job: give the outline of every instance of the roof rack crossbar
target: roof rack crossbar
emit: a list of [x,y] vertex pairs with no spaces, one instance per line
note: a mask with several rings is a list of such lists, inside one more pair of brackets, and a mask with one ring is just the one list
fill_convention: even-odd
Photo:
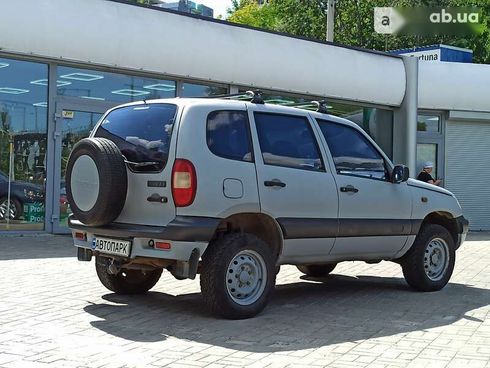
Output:
[[[263,93],[261,90],[248,90],[248,91],[239,93],[219,95],[204,96],[200,98],[230,99],[247,100],[255,104],[264,104]],[[290,103],[284,104],[284,106],[295,107],[308,110],[314,110],[314,111],[327,114],[329,106],[327,106],[327,100],[321,100],[317,101],[313,100],[311,101],[307,101],[294,103]]]
[[288,105],[288,106],[300,108],[310,110],[314,110],[317,112],[324,113],[328,113],[328,109],[327,102],[326,100],[322,100],[318,101],[315,100],[311,101],[300,102]]
[[249,91],[238,93],[232,94],[216,95],[201,97],[204,98],[212,98],[231,99],[235,98],[241,100],[248,100],[252,103],[259,104],[264,104],[264,101],[262,96],[263,92],[259,90],[249,90]]

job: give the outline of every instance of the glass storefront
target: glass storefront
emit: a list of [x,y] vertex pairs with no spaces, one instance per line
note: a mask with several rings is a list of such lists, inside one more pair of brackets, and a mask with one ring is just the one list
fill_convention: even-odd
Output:
[[438,116],[424,115],[418,115],[417,122],[417,131],[420,132],[439,132],[440,130],[440,117]]
[[437,144],[433,143],[417,143],[417,173],[421,172],[424,167],[425,163],[429,162],[433,163],[434,166],[432,174],[433,178],[438,178],[438,167],[437,162],[438,164],[437,155]]
[[417,153],[416,160],[417,168],[417,173],[421,172],[424,166],[427,162],[431,162],[434,167],[431,174],[434,178],[443,179],[443,156],[443,145],[444,139],[442,129],[442,119],[441,115],[422,113],[417,116]]
[[182,83],[182,97],[198,97],[213,96],[217,96],[226,94],[228,90],[226,87],[213,85],[198,84],[188,83]]
[[89,100],[120,102],[120,103],[161,98],[171,98],[176,96],[176,82],[174,81],[135,76],[106,72],[62,66],[57,67],[57,94],[60,96],[69,96],[78,97]]
[[[89,134],[108,107],[123,103],[147,99],[182,97],[200,97],[224,95],[228,92],[228,86],[161,79],[52,64],[6,58],[0,58],[0,230],[10,230],[19,231],[28,230],[43,231],[47,223],[47,231],[66,232],[67,216],[71,213],[66,196],[65,172],[69,155],[74,145]],[[391,110],[374,108],[328,101],[327,106],[329,113],[351,120],[366,130],[388,155],[392,157],[393,114]],[[315,97],[305,96],[280,95],[274,92],[265,92],[265,102],[313,109],[311,102]],[[440,126],[440,122],[436,121],[429,116],[425,121],[425,130],[432,131],[434,124]],[[46,188],[46,172],[53,174],[53,187]],[[56,84],[56,94],[48,98],[48,83]],[[420,157],[429,155],[429,148],[420,146]],[[53,68],[53,80],[49,79],[49,67]],[[48,119],[48,105],[54,116]],[[48,146],[54,156],[47,157]],[[45,197],[51,198],[49,204],[45,203]],[[48,138],[48,125],[50,133]]]
[[45,202],[46,154],[47,140],[48,66],[44,64],[10,59],[0,58],[0,212],[0,230],[44,230]]

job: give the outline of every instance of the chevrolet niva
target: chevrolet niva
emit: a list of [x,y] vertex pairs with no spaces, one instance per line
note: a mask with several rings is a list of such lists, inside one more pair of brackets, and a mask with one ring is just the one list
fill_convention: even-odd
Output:
[[199,272],[202,297],[212,313],[229,319],[249,318],[263,310],[269,300],[280,264],[293,264],[304,274],[314,277],[324,277],[333,271],[338,262],[358,260],[371,263],[387,260],[400,264],[407,283],[418,291],[434,291],[442,288],[449,282],[455,263],[455,252],[465,239],[469,225],[455,196],[445,189],[409,178],[408,168],[393,164],[371,138],[353,122],[326,113],[324,104],[319,103],[319,112],[264,103],[259,94],[254,94],[251,101],[224,99],[167,99],[135,102],[113,108],[103,116],[89,136],[76,144],[70,155],[66,174],[67,196],[73,213],[68,220],[80,261],[90,261],[94,255],[97,275],[104,286],[115,293],[128,294],[145,293],[155,285],[165,268],[177,279],[194,279]]

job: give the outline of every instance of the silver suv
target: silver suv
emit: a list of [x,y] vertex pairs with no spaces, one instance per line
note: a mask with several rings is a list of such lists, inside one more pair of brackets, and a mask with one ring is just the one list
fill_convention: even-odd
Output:
[[67,195],[73,214],[68,220],[80,261],[89,261],[95,256],[96,271],[102,284],[115,293],[133,294],[144,293],[154,286],[165,268],[177,279],[194,279],[199,272],[202,295],[206,304],[214,314],[233,319],[253,317],[265,307],[272,292],[280,264],[294,264],[301,272],[313,277],[323,277],[332,272],[338,262],[360,260],[370,263],[389,260],[400,264],[407,282],[412,288],[422,291],[437,291],[447,284],[454,268],[456,250],[465,239],[468,227],[457,199],[447,190],[409,178],[408,169],[400,165],[394,166],[374,141],[353,122],[324,113],[264,103],[256,93],[251,102],[227,99],[164,99],[125,104],[110,110],[102,118],[89,137],[80,141],[73,149],[67,167]]

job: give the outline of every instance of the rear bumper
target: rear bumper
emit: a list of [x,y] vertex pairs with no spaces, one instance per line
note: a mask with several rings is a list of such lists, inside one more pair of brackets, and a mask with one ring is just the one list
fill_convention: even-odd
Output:
[[462,244],[465,240],[468,232],[469,226],[469,221],[463,216],[461,216],[456,218],[457,225],[458,231],[458,237],[456,245],[456,249],[458,249]]
[[178,241],[198,241],[209,242],[211,239],[220,221],[218,218],[187,216],[178,216],[166,226],[154,226],[113,223],[100,227],[93,227],[85,225],[70,215],[68,219],[68,226],[73,230],[79,230],[105,236],[113,236],[119,238],[153,238]]
[[[194,249],[199,249],[199,254],[203,254],[219,223],[220,219],[216,218],[182,216],[178,216],[166,226],[150,226],[115,223],[100,227],[96,227],[86,226],[71,215],[68,220],[68,225],[72,231],[75,246],[88,249],[92,249],[93,240],[97,237],[102,237],[131,240],[131,252],[129,258],[144,257],[174,260],[181,261],[188,261]],[[171,247],[167,250],[154,249],[151,245],[150,239],[154,243],[158,241],[162,241],[170,243]],[[78,232],[83,232],[85,235],[85,240],[77,239],[74,234]]]

